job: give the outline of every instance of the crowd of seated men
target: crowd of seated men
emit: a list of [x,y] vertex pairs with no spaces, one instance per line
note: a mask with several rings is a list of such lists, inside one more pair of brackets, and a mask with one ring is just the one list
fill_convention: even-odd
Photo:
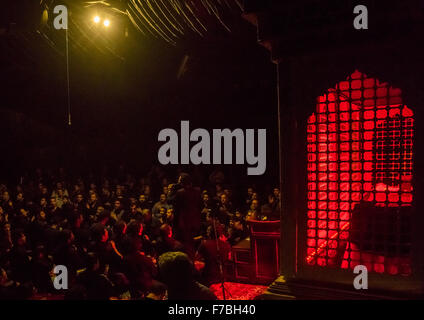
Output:
[[[232,185],[222,177],[218,182],[210,176],[207,183],[200,185],[202,192],[201,227],[197,237],[195,258],[188,256],[183,245],[174,235],[174,208],[167,198],[172,187],[171,180],[160,170],[155,169],[145,177],[137,178],[120,170],[117,174],[95,176],[90,174],[85,177],[69,174],[62,169],[48,173],[39,170],[20,179],[18,184],[0,184],[0,299],[28,299],[47,298],[82,299],[175,299],[215,299],[207,286],[220,280],[217,249],[224,260],[228,258],[230,247],[249,235],[247,220],[279,220],[279,189],[268,189],[268,194],[261,194],[254,187]],[[60,292],[53,286],[54,268],[58,265],[66,266],[68,273],[68,289]],[[262,195],[266,201],[260,202]]]

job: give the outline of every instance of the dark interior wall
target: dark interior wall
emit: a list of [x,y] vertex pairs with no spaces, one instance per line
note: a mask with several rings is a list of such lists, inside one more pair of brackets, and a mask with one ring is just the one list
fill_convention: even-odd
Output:
[[[424,153],[422,149],[424,134],[421,123],[424,118],[422,105],[424,100],[422,71],[424,67],[422,58],[423,50],[413,39],[394,39],[390,42],[342,47],[301,54],[281,62],[279,66],[280,74],[287,74],[288,81],[285,86],[281,85],[285,78],[280,79],[280,95],[282,99],[283,121],[295,122],[288,131],[283,129],[283,135],[287,135],[289,146],[285,150],[290,154],[286,158],[286,181],[282,184],[289,184],[286,188],[287,213],[286,222],[282,234],[286,243],[284,254],[286,260],[283,269],[297,278],[351,285],[352,281],[352,272],[332,269],[330,274],[323,268],[310,268],[305,266],[306,239],[307,183],[306,129],[307,119],[315,110],[317,97],[321,95],[351,74],[354,70],[358,70],[402,90],[403,103],[413,110],[415,119],[414,154],[414,204],[415,210],[412,234],[413,240],[413,276],[408,278],[402,277],[385,277],[370,273],[369,286],[374,288],[416,292],[420,291],[423,278],[423,257],[422,253],[424,240],[421,229],[424,224],[421,212],[423,187],[422,182]],[[284,230],[298,230],[298,232],[288,232]]]
[[[2,67],[0,108],[9,115],[0,119],[1,136],[7,151],[1,160],[3,168],[2,177],[13,179],[24,171],[40,167],[67,167],[78,171],[103,165],[116,166],[124,161],[134,171],[145,171],[157,162],[157,152],[161,144],[157,140],[158,132],[166,127],[179,129],[181,120],[189,120],[191,129],[199,128],[267,128],[267,170],[265,176],[256,178],[265,180],[270,177],[276,177],[278,172],[276,105],[276,68],[270,61],[268,51],[257,45],[254,28],[242,21],[244,30],[241,37],[227,33],[203,39],[182,42],[175,47],[156,41],[135,37],[122,41],[126,54],[123,60],[109,55],[96,52],[80,52],[70,43],[70,70],[72,126],[67,126],[65,53],[60,43],[57,52],[31,33],[19,30],[9,36],[0,38]],[[246,166],[227,167],[245,180],[255,177],[246,177]],[[187,54],[188,58],[183,75],[177,76],[182,60]],[[204,166],[207,171],[214,170],[213,166]]]

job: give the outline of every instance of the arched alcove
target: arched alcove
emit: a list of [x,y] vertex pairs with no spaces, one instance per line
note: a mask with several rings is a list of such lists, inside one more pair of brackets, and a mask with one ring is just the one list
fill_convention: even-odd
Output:
[[357,265],[365,265],[369,272],[392,275],[411,276],[411,222],[413,195],[413,158],[414,116],[413,111],[402,102],[401,90],[367,76],[363,72],[356,71],[317,99],[316,111],[308,117],[307,132],[307,189],[306,251],[303,263],[309,267],[324,268],[352,269]]

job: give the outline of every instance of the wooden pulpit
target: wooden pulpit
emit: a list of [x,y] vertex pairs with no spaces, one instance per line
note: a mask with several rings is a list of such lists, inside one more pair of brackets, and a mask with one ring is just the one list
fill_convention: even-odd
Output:
[[277,276],[279,272],[279,263],[280,221],[254,221],[249,221],[251,245],[253,255],[255,275],[257,281],[261,283],[268,283],[274,280]]

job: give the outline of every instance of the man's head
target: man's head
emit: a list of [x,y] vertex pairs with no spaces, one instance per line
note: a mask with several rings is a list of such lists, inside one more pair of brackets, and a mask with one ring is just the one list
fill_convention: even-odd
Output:
[[10,223],[5,223],[3,226],[3,230],[5,234],[7,234],[11,231],[11,227]]
[[257,199],[253,199],[255,200],[252,200],[251,206],[251,210],[257,210],[259,206],[259,203]]
[[90,271],[96,271],[99,269],[100,265],[100,263],[97,254],[90,252],[87,256],[87,269]]
[[159,258],[158,263],[159,271],[161,278],[166,285],[170,288],[183,288],[193,280],[193,267],[192,263],[187,254],[180,252],[168,252],[163,254]]
[[24,199],[23,194],[24,193],[20,192],[17,194],[17,201],[23,201]]
[[272,213],[272,211],[271,207],[267,204],[262,206],[261,207],[261,215],[265,217],[269,217]]
[[236,230],[243,230],[244,227],[242,221],[238,219],[235,219],[233,224],[233,228]]
[[228,197],[227,194],[223,193],[225,194],[222,194],[220,198],[221,202],[223,205],[226,204],[227,204]]
[[166,195],[165,194],[161,194],[160,197],[160,203],[164,204],[166,201]]
[[45,221],[46,219],[46,214],[42,209],[39,213],[38,218],[39,216],[39,220]]
[[5,285],[8,281],[8,277],[6,271],[2,268],[0,268],[0,285],[1,287]]
[[165,285],[155,280],[149,290],[150,291],[147,297],[154,300],[165,300],[166,298],[167,293],[167,289]]
[[91,193],[90,198],[91,202],[93,202],[97,201],[97,197],[96,193],[92,192],[94,193]]
[[240,210],[237,209],[235,212],[235,218],[238,219],[242,219],[243,215]]
[[184,187],[187,187],[192,185],[192,181],[190,175],[186,173],[181,173],[179,177],[178,182],[180,184]]
[[4,201],[9,201],[10,199],[10,197],[9,192],[5,191],[4,191],[2,196]]
[[145,185],[144,188],[144,194],[148,196],[150,195],[151,190],[150,185]]
[[171,226],[167,224],[163,224],[160,228],[160,232],[162,237],[165,238],[172,238],[173,233],[172,232],[172,228]]
[[104,213],[105,209],[103,206],[98,206],[96,211],[96,215],[99,216],[100,216]]
[[171,221],[173,218],[173,208],[168,208],[166,212],[166,218],[169,220],[167,221]]
[[93,237],[96,241],[105,242],[108,240],[109,236],[107,229],[100,223],[96,223],[98,224],[93,225],[92,230],[92,235]]
[[108,187],[103,187],[101,191],[102,195],[106,196],[110,196],[110,191]]
[[166,185],[162,187],[162,191],[166,196],[169,192],[169,190],[167,185]]
[[134,220],[130,222],[127,228],[127,234],[134,237],[141,236],[142,236],[144,228],[142,223],[140,221],[136,221]]
[[40,205],[42,206],[46,206],[47,204],[47,199],[44,197],[43,196],[40,200]]
[[26,244],[26,236],[22,229],[16,232],[15,237],[15,244],[19,246],[22,246]]
[[202,197],[204,202],[206,203],[209,202],[209,195],[207,193],[203,193]]
[[147,208],[142,210],[142,215],[144,223],[149,224],[151,222],[152,218],[152,212],[148,209]]
[[74,186],[74,190],[75,192],[79,192],[81,189],[79,184],[75,184]]
[[130,211],[133,215],[134,214],[137,212],[137,205],[135,204],[131,204],[130,207]]

